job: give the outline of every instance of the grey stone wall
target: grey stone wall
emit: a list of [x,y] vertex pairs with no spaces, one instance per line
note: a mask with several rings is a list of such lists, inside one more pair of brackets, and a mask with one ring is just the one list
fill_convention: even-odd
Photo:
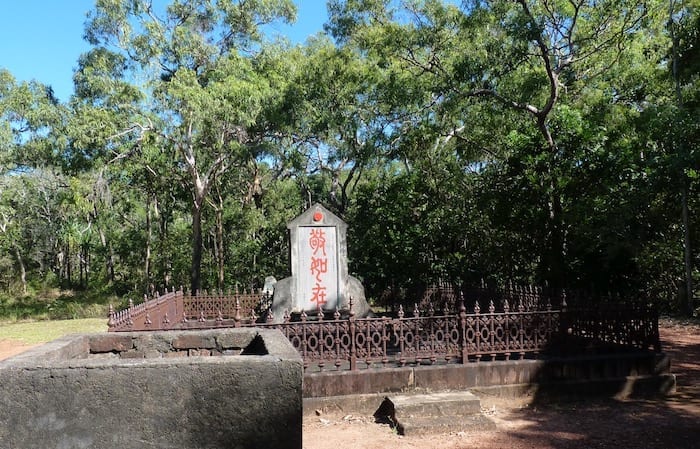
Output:
[[585,395],[599,395],[613,397],[633,397],[648,394],[667,394],[675,389],[675,376],[670,373],[670,363],[667,355],[648,352],[617,354],[536,360],[489,361],[463,364],[441,364],[376,370],[334,371],[306,373],[304,381],[304,398],[334,397],[355,394],[371,394],[414,391],[481,390],[510,391],[528,395],[535,393],[540,396]]
[[201,331],[83,335],[63,338],[0,363],[0,447],[17,449],[30,448],[64,449],[153,448],[301,448],[302,404],[302,365],[300,357],[280,332],[272,330],[242,329],[223,329],[211,331]]

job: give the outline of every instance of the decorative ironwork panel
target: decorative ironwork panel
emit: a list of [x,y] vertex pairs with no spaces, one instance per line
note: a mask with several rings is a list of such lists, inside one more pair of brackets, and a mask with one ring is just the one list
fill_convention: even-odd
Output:
[[401,306],[396,317],[356,319],[352,313],[342,319],[338,311],[329,320],[322,312],[310,317],[302,312],[301,321],[277,324],[257,322],[255,312],[267,298],[260,294],[237,293],[202,293],[196,296],[173,291],[136,305],[130,302],[128,309],[116,312],[110,307],[109,331],[178,329],[199,329],[241,326],[260,326],[280,329],[302,356],[305,369],[323,370],[360,369],[411,364],[428,364],[501,359],[522,358],[549,350],[558,336],[572,337],[599,345],[659,351],[658,314],[654,308],[627,304],[597,304],[588,308],[552,309],[549,300],[545,303],[539,289],[510,289],[497,313],[493,298],[485,304],[487,312],[482,313],[479,301],[475,302],[473,312],[468,314],[461,300],[458,313],[437,315],[430,302],[426,313],[421,313],[417,306],[410,317],[406,317]]
[[445,361],[461,358],[462,352],[462,340],[460,319],[457,315],[446,316],[399,318],[393,322],[393,335],[394,343],[398,350],[398,363],[402,366],[408,363],[420,364],[424,363],[435,364],[438,360]]
[[354,340],[353,338],[355,352],[354,354],[357,360],[363,362],[365,367],[370,367],[373,363],[378,362],[384,365],[388,364],[387,344],[390,340],[388,323],[390,319],[382,319],[370,318],[350,321],[350,325],[354,327]]
[[660,350],[658,327],[658,313],[653,307],[642,305],[608,304],[600,304],[595,307],[589,308],[578,308],[566,311],[566,318],[567,331],[571,335],[610,345],[617,345],[645,350],[649,349]]

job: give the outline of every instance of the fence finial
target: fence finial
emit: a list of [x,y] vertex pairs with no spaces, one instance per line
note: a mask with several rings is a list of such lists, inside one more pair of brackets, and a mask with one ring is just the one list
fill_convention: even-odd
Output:
[[235,308],[235,314],[234,319],[236,328],[237,327],[239,327],[242,319],[241,314],[241,310],[240,301],[238,297],[236,297]]
[[113,306],[110,302],[109,306],[108,319],[108,328],[110,328],[114,327],[115,323],[115,311]]
[[566,299],[567,297],[566,290],[563,290],[562,293],[562,297],[561,306],[562,310],[564,310],[568,307]]

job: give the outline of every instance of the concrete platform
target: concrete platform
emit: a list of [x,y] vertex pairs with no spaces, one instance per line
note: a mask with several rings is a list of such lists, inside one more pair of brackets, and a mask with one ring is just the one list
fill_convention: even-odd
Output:
[[388,396],[374,415],[378,420],[383,417],[393,423],[400,434],[409,436],[437,433],[445,433],[472,430],[487,430],[495,428],[495,424],[481,413],[480,399],[469,391],[454,391],[450,392]]
[[458,416],[478,414],[481,412],[480,399],[468,391],[457,391],[453,392],[448,392],[413,395],[405,395],[389,396],[386,398],[393,403],[396,416],[407,417],[436,416]]
[[406,436],[415,436],[435,434],[443,434],[467,431],[473,431],[496,430],[496,425],[492,420],[482,414],[456,417],[451,416],[447,417],[431,417],[419,418],[419,417],[403,419],[398,423],[397,429],[400,434]]

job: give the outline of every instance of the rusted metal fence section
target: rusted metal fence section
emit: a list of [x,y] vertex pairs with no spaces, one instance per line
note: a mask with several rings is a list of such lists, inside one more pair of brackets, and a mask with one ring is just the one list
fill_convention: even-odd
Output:
[[129,300],[129,304],[127,308],[116,313],[110,304],[108,327],[110,331],[151,330],[158,330],[170,328],[170,322],[177,322],[178,316],[182,315],[183,308],[182,301],[183,296],[182,291],[172,291],[170,292],[166,291],[163,295],[157,295],[152,299],[144,298],[144,302],[135,305],[133,300]]
[[310,315],[303,313],[294,322],[288,314],[284,323],[274,323],[261,312],[269,305],[269,298],[261,293],[203,293],[193,296],[180,290],[169,292],[119,312],[110,311],[109,331],[188,329],[253,326],[279,329],[300,353],[306,369],[319,370],[347,370],[441,363],[468,363],[483,360],[514,359],[571,353],[581,349],[621,348],[659,351],[658,316],[654,308],[630,304],[604,303],[589,307],[568,308],[565,298],[557,309],[536,298],[528,302],[521,299],[512,308],[507,298],[503,299],[498,310],[491,299],[483,312],[477,300],[468,310],[461,298],[456,313],[436,312],[431,305],[423,312],[417,305],[407,314],[401,305],[396,315],[371,318],[355,318],[351,310],[330,315],[320,312]]
[[110,331],[134,331],[153,330],[198,329],[216,327],[236,327],[253,322],[257,319],[255,311],[268,306],[269,298],[261,292],[234,291],[225,292],[200,292],[194,295],[181,289],[173,290],[160,295],[157,292],[153,298],[144,297],[144,302],[136,305],[130,300],[127,309],[117,312],[110,306],[108,326]]
[[587,341],[598,346],[605,345],[609,347],[634,348],[645,350],[652,349],[657,352],[661,352],[658,321],[658,312],[655,307],[645,304],[639,304],[620,302],[604,302],[586,307],[579,306],[568,308],[563,316],[562,329],[565,335]]
[[327,319],[322,312],[313,317],[302,313],[300,322],[286,322],[281,324],[259,323],[258,326],[279,328],[301,354],[304,361],[304,367],[321,370],[348,370],[443,363],[466,363],[484,358],[491,360],[500,359],[523,358],[545,352],[559,331],[560,312],[556,310],[532,311],[521,310],[496,312],[493,308],[483,315],[478,308],[470,314],[461,306],[461,312],[451,315],[422,315],[417,309],[408,317],[401,308],[396,318],[385,317],[356,319],[351,315],[343,319],[337,311],[332,319]]

